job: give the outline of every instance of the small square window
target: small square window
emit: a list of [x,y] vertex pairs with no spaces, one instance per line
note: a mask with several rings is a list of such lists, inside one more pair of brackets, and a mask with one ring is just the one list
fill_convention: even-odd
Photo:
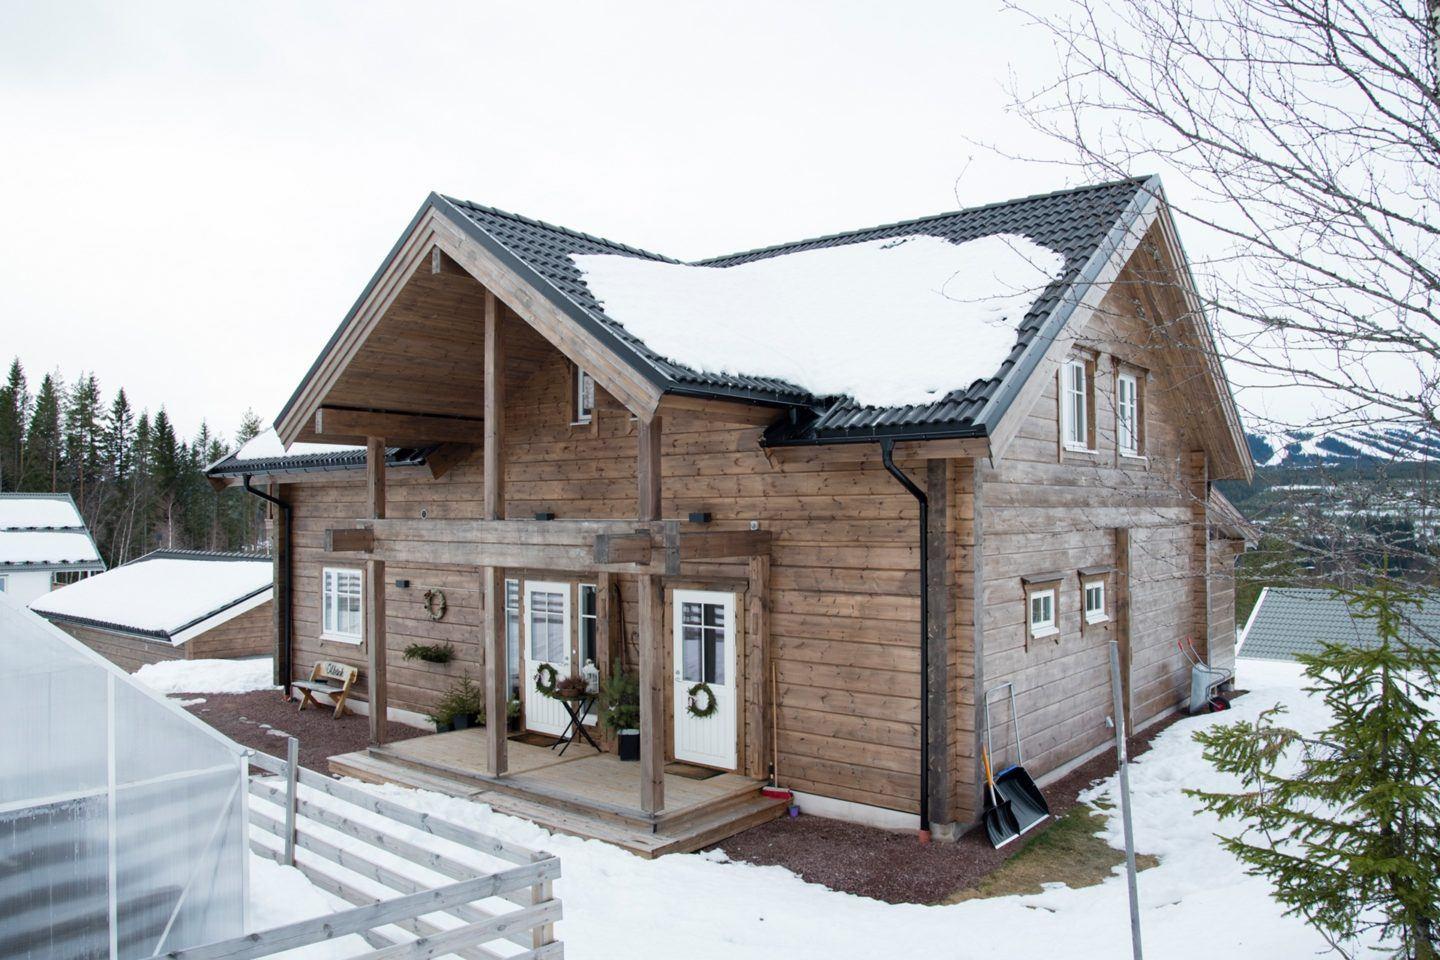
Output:
[[1056,603],[1057,591],[1053,588],[1031,591],[1028,596],[1029,614],[1029,628],[1031,636],[1037,638],[1051,636],[1058,633],[1056,614]]
[[1096,623],[1108,620],[1108,615],[1106,607],[1105,583],[1102,579],[1084,582],[1084,615],[1086,623]]

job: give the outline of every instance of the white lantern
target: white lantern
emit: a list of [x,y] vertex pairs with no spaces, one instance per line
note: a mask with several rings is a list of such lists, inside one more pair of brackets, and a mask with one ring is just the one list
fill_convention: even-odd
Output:
[[586,682],[586,689],[588,693],[593,694],[598,693],[599,679],[599,672],[593,660],[587,659],[581,670],[581,675]]

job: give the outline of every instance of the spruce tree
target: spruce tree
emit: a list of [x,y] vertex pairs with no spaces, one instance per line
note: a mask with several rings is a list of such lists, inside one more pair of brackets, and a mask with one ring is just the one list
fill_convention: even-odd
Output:
[[1255,874],[1273,881],[1277,900],[1313,925],[1343,956],[1356,957],[1359,938],[1376,933],[1409,960],[1434,960],[1440,935],[1440,729],[1433,711],[1440,696],[1440,647],[1433,638],[1414,638],[1408,619],[1419,606],[1419,596],[1385,576],[1365,590],[1341,592],[1357,621],[1373,621],[1378,644],[1324,644],[1319,654],[1301,656],[1309,691],[1320,696],[1333,715],[1331,724],[1312,738],[1282,725],[1283,705],[1266,710],[1255,721],[1219,726],[1195,734],[1209,763],[1241,780],[1241,793],[1188,791],[1204,808],[1245,825],[1240,835],[1220,841]]
[[61,420],[61,409],[63,401],[63,388],[57,375],[46,374],[36,395],[33,410],[26,434],[24,464],[22,476],[22,490],[34,492],[58,492],[60,485],[60,470],[63,457],[63,442]]
[[0,491],[14,491],[20,488],[23,469],[23,451],[25,430],[27,425],[30,399],[23,369],[17,356],[12,362],[6,381],[0,388]]
[[92,373],[80,377],[70,392],[64,408],[63,446],[68,484],[82,515],[88,523],[94,523],[97,518],[94,503],[98,497],[97,486],[101,478],[101,401],[98,381]]

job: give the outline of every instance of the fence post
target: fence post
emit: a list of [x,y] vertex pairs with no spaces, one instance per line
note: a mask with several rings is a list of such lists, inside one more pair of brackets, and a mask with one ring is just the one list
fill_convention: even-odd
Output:
[[295,862],[295,851],[299,758],[298,754],[299,744],[297,738],[291,736],[287,738],[286,761],[286,798],[284,852],[284,863],[293,866]]
[[[554,941],[554,923],[545,923],[535,926],[532,930],[532,949],[538,949]],[[549,879],[531,887],[531,901],[533,906],[552,899],[552,883]],[[531,853],[531,863],[548,859],[551,855],[541,852]]]

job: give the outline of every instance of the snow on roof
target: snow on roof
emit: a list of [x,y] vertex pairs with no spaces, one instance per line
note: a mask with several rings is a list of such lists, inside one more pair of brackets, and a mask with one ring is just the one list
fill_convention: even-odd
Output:
[[254,461],[265,460],[288,456],[341,453],[365,449],[357,446],[301,442],[294,443],[287,449],[283,444],[274,429],[267,429],[250,440],[234,453],[233,458],[238,461]]
[[67,496],[0,495],[0,530],[84,528],[85,524],[72,500]]
[[29,604],[37,612],[170,637],[188,626],[269,590],[272,585],[272,564],[267,558],[247,559],[199,555],[193,557],[153,554],[46,594]]
[[45,565],[99,563],[100,559],[97,549],[89,534],[83,531],[56,531],[52,530],[26,531],[2,530],[0,534],[0,565]]
[[889,407],[931,403],[953,390],[996,375],[1017,342],[1017,325],[1064,265],[1063,255],[1017,234],[997,234],[957,244],[931,235],[913,235],[796,252],[722,268],[688,265],[613,254],[572,254],[586,284],[608,314],[660,355],[707,373],[772,377],[792,383],[817,396],[848,396],[866,406]]

